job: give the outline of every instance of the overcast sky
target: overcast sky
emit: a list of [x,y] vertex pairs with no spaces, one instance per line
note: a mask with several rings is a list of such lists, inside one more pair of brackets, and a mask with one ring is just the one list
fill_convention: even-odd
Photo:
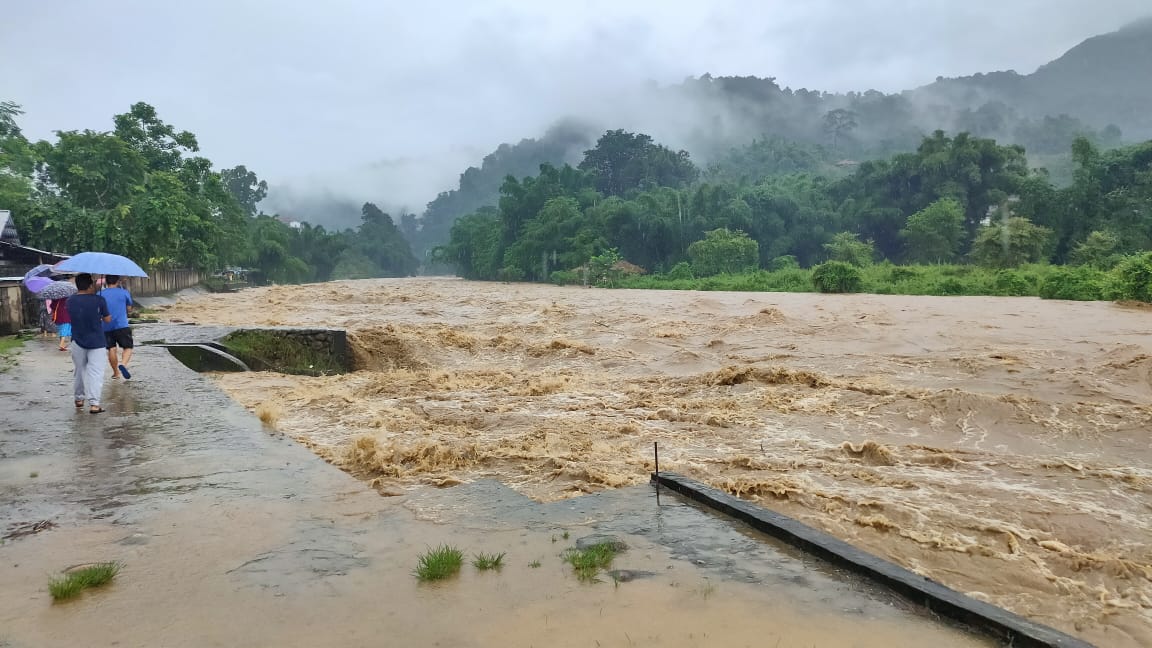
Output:
[[[1150,0],[573,0],[473,0],[401,2],[383,0],[5,0],[0,25],[0,98],[20,102],[28,112],[21,121],[29,137],[48,137],[56,129],[111,129],[110,117],[138,100],[154,104],[164,120],[197,134],[204,154],[221,167],[244,163],[275,184],[386,160],[413,159],[448,176],[445,189],[462,169],[501,142],[536,136],[557,118],[609,100],[611,90],[652,80],[668,84],[698,74],[775,76],[782,85],[829,90],[900,90],[931,82],[935,77],[1004,69],[1027,73],[1089,36],[1113,30],[1152,11]],[[416,173],[409,188],[417,201],[427,189]]]

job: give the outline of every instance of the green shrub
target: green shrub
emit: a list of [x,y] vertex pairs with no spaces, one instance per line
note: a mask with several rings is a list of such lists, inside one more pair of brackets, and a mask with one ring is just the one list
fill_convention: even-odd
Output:
[[1040,261],[1045,257],[1045,251],[1052,238],[1052,230],[1034,224],[1026,218],[1012,217],[1001,223],[996,223],[980,228],[972,245],[971,256],[976,263],[986,267],[1007,268]]
[[524,280],[525,274],[523,270],[514,266],[507,266],[497,271],[497,278],[502,281],[517,282]]
[[768,264],[768,269],[771,271],[779,271],[784,270],[799,269],[800,267],[799,263],[796,257],[792,255],[784,255],[773,258]]
[[818,291],[824,293],[847,293],[860,292],[863,286],[863,280],[859,269],[845,262],[837,261],[828,261],[812,269],[812,282]]
[[1152,302],[1152,251],[1141,255],[1127,257],[1113,271],[1114,296],[1119,299],[1146,302]]
[[934,290],[934,294],[938,295],[949,296],[964,295],[966,292],[964,284],[953,276],[937,283]]
[[701,275],[706,276],[727,273],[732,274],[750,271],[757,267],[759,255],[759,243],[741,231],[720,228],[705,233],[705,238],[694,242],[688,246],[687,251],[692,263],[692,267]]
[[1035,294],[1035,288],[1036,276],[1011,270],[1000,270],[995,276],[993,286],[996,294],[1007,296],[1025,296]]
[[1119,236],[1111,232],[1105,231],[1095,231],[1090,233],[1086,240],[1077,245],[1072,251],[1070,255],[1072,263],[1079,265],[1087,265],[1102,269],[1109,269],[1114,267],[1123,260],[1123,256],[1117,253],[1121,245],[1121,240]]
[[810,292],[813,286],[812,271],[799,268],[793,268],[768,273],[768,283],[764,290],[774,292]]
[[871,241],[861,241],[857,235],[849,232],[840,232],[832,237],[823,247],[830,261],[838,261],[860,267],[869,265],[873,262],[875,255],[875,248]]
[[561,286],[577,284],[581,283],[581,276],[579,272],[572,270],[553,271],[550,276],[550,281],[555,284]]
[[921,277],[920,271],[916,268],[900,266],[894,266],[889,273],[889,280],[895,282],[911,280],[917,279]]
[[1106,274],[1089,266],[1063,267],[1053,269],[1041,282],[1039,288],[1039,297],[1046,299],[1072,300],[1083,301],[1094,301],[1103,299],[1105,294]]
[[663,275],[664,279],[675,280],[688,280],[696,278],[692,268],[692,266],[687,262],[680,262],[673,266],[668,272]]

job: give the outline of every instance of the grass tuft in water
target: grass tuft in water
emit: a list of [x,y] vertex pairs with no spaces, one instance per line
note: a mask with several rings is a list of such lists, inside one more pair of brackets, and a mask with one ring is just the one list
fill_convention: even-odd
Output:
[[600,569],[605,569],[610,566],[617,552],[616,547],[610,542],[590,546],[584,549],[571,548],[565,551],[561,556],[563,560],[571,565],[579,580],[587,582],[598,582],[597,575]]
[[16,336],[5,336],[0,338],[0,374],[6,371],[16,364],[15,356],[20,349],[24,340]]
[[442,580],[458,573],[463,563],[463,551],[448,545],[441,545],[428,551],[420,556],[418,565],[415,571],[416,577],[422,581]]
[[482,571],[500,569],[503,565],[503,560],[505,556],[505,551],[498,554],[480,553],[475,555],[472,562],[473,566]]
[[529,567],[532,568],[538,568],[542,565],[541,564],[540,560],[534,560],[533,562],[529,563]]
[[76,596],[85,589],[99,587],[111,581],[119,572],[121,564],[114,562],[104,562],[88,566],[68,573],[50,581],[48,588],[54,600],[65,600]]

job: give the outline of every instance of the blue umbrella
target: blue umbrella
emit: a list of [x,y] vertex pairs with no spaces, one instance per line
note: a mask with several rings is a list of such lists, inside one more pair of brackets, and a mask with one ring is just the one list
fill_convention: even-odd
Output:
[[83,252],[61,262],[54,267],[55,271],[62,272],[85,273],[134,277],[148,277],[147,273],[142,270],[134,261],[122,256],[108,253],[96,252]]

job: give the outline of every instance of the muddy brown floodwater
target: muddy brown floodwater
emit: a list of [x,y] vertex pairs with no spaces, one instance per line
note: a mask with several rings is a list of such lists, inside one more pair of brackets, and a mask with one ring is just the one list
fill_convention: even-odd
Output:
[[266,288],[180,301],[165,317],[208,324],[328,326],[348,329],[359,371],[341,376],[311,378],[259,373],[219,375],[216,380],[235,400],[276,420],[275,426],[387,495],[426,484],[445,486],[492,477],[537,500],[550,501],[645,481],[652,468],[652,442],[661,443],[661,469],[675,471],[788,514],[977,598],[1107,646],[1152,646],[1152,352],[1148,337],[1152,311],[1104,303],[1068,303],[1019,298],[960,298],[604,290],[409,278]]

